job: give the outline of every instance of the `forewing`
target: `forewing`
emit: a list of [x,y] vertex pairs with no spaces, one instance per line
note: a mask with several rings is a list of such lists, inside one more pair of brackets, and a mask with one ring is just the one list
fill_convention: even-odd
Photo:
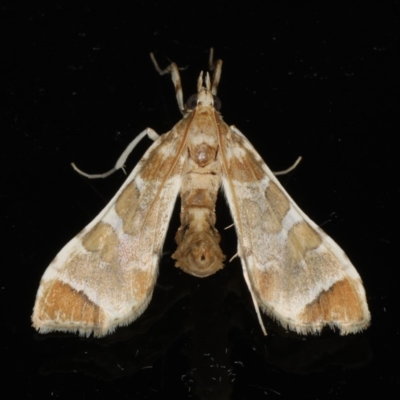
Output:
[[184,138],[175,129],[157,139],[145,154],[119,191],[97,217],[63,248],[44,273],[38,292],[32,318],[34,327],[43,333],[54,330],[69,331],[77,331],[82,335],[102,336],[113,331],[118,325],[125,325],[137,318],[144,310],[150,301],[157,276],[159,260],[172,211],[181,185],[181,170],[186,153],[182,151]]
[[238,237],[238,253],[241,258],[244,273],[248,275],[251,287],[262,310],[277,320],[284,326],[303,334],[320,332],[324,325],[337,326],[343,334],[356,332],[369,325],[370,316],[362,283],[356,270],[340,247],[303,213],[286,192],[247,139],[233,126],[221,139],[221,158],[223,165],[223,185],[233,217]]

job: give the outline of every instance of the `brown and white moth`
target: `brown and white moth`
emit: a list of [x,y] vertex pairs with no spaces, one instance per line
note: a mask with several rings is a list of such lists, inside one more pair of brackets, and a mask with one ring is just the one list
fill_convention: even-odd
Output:
[[175,87],[177,102],[184,117],[168,133],[159,136],[149,127],[132,142],[121,156],[113,170],[101,175],[84,175],[91,178],[104,177],[121,168],[132,149],[146,135],[155,140],[120,189],[98,216],[62,249],[44,273],[37,295],[32,318],[33,325],[39,332],[68,331],[100,337],[111,333],[119,326],[126,325],[139,317],[149,304],[157,277],[159,261],[168,226],[177,196],[181,196],[181,225],[176,235],[177,249],[172,256],[176,261],[176,266],[197,277],[206,277],[223,268],[224,256],[219,246],[220,236],[215,227],[215,205],[218,191],[222,187],[232,214],[238,239],[237,254],[241,260],[244,277],[249,289],[264,333],[259,308],[286,327],[301,334],[318,333],[324,326],[337,327],[342,335],[360,331],[369,325],[370,317],[363,285],[356,270],[339,246],[299,209],[250,143],[236,127],[226,125],[218,111],[220,102],[216,96],[223,61],[213,63],[212,49],[210,55],[210,70],[215,69],[211,83],[209,74],[200,73],[197,84],[197,93],[184,104],[179,72],[175,62],[162,71],[152,54],[153,63],[160,74],[170,73]]

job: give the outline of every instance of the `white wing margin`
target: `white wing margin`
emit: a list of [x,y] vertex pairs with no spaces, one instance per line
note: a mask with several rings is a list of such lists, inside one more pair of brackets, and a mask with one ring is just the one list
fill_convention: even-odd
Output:
[[150,301],[158,273],[158,264],[173,208],[181,186],[181,169],[187,155],[182,150],[185,139],[184,135],[180,135],[174,127],[169,133],[163,135],[153,143],[114,197],[93,221],[88,225],[60,251],[43,275],[37,295],[32,318],[33,326],[42,333],[55,330],[78,332],[83,335],[103,336],[114,331],[117,326],[126,325],[140,316]]
[[221,158],[223,166],[223,187],[233,216],[238,238],[238,250],[245,276],[249,277],[251,289],[255,294],[259,307],[286,327],[303,334],[320,332],[325,325],[339,328],[341,334],[356,333],[369,325],[370,319],[364,288],[359,275],[341,248],[320,228],[304,214],[286,192],[247,139],[235,127],[231,127],[221,138]]

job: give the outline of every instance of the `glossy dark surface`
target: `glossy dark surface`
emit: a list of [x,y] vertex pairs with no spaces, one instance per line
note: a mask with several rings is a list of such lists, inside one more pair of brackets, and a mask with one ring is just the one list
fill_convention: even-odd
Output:
[[[372,8],[341,7],[335,4],[329,9],[299,7],[278,11],[258,3],[235,6],[230,2],[210,3],[151,2],[124,8],[102,9],[82,6],[73,11],[60,1],[52,8],[2,8],[0,19],[2,44],[1,81],[3,104],[0,109],[1,155],[1,223],[3,259],[0,280],[3,391],[20,398],[63,399],[161,399],[165,398],[222,399],[294,398],[301,399],[348,399],[374,393],[385,399],[399,388],[398,358],[399,354],[398,268],[399,180],[395,172],[398,155],[396,139],[399,132],[399,62],[396,53],[399,42],[398,1]],[[342,337],[328,330],[320,337],[303,337],[287,332],[264,317],[269,336],[263,337],[243,278],[238,258],[209,279],[196,279],[175,268],[170,256],[176,248],[173,238],[179,223],[178,211],[173,215],[161,262],[158,283],[150,306],[138,321],[101,340],[60,334],[39,335],[30,327],[30,316],[41,275],[62,246],[96,216],[125,180],[122,171],[103,181],[91,181],[76,174],[69,165],[73,161],[89,174],[108,171],[131,140],[148,125],[160,133],[168,131],[180,118],[170,77],[157,75],[148,55],[152,50],[163,68],[170,60],[187,69],[181,72],[185,99],[195,92],[199,71],[206,69],[210,45],[224,62],[218,95],[222,103],[221,111],[227,124],[234,124],[247,136],[273,171],[286,169],[300,154],[304,159],[295,171],[279,179],[300,207],[345,250],[364,280],[373,325],[362,334]],[[236,253],[235,229],[224,230],[232,221],[222,195],[217,207],[217,225],[222,236],[222,247],[228,259]],[[128,159],[127,170],[132,169],[150,143],[146,138]]]

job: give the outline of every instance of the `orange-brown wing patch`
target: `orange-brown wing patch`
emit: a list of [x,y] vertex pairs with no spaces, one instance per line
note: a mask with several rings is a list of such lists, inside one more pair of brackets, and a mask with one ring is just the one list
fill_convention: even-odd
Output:
[[276,319],[283,325],[301,333],[317,333],[326,325],[338,327],[342,334],[355,332],[368,326],[370,317],[363,287],[357,272],[339,246],[302,212],[286,192],[245,137],[234,128],[228,130],[221,137],[221,158],[223,165],[223,185],[233,216],[238,236],[238,253],[258,303],[261,309]]
[[147,306],[150,300],[158,273],[158,263],[173,207],[181,186],[181,169],[187,155],[183,150],[185,139],[175,128],[170,132],[160,137],[150,148],[127,179],[124,185],[100,214],[76,237],[65,246],[45,272],[38,292],[32,320],[35,327],[43,333],[54,330],[77,331],[83,335],[102,336],[112,331],[118,326],[127,324],[137,318]]

